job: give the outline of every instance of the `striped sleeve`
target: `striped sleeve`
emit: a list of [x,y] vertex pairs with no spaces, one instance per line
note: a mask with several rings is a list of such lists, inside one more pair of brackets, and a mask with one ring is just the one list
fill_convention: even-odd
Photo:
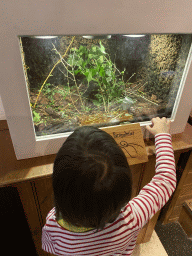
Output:
[[171,135],[167,133],[162,133],[155,136],[156,157],[155,174],[153,178],[150,183],[143,187],[138,196],[134,197],[129,203],[134,215],[137,220],[139,228],[142,228],[167,202],[173,193],[176,187],[176,171],[174,153],[172,145]]
[[47,252],[50,253],[55,254],[54,246],[54,242],[53,244],[51,237],[47,231],[45,227],[43,227],[42,230],[42,249]]

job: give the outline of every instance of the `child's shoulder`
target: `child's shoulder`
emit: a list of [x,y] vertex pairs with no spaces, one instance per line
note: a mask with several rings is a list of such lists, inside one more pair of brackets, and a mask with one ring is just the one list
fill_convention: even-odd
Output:
[[47,220],[51,219],[55,217],[55,213],[56,213],[55,207],[51,209],[47,215],[46,220]]

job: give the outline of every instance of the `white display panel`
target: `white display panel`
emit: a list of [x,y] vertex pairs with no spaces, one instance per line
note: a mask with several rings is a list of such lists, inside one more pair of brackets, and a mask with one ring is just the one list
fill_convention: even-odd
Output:
[[[191,4],[186,1],[181,1],[174,5],[166,1],[159,1],[155,3],[135,1],[130,3],[126,1],[107,1],[103,2],[81,1],[55,1],[34,1],[29,4],[24,1],[17,1],[17,3],[3,3],[1,22],[3,29],[3,35],[1,41],[1,68],[2,76],[0,92],[11,136],[17,159],[29,158],[51,154],[56,154],[67,136],[79,125],[95,125],[96,123],[84,122],[94,117],[96,119],[99,109],[95,107],[95,116],[91,112],[99,101],[103,118],[109,115],[112,121],[110,125],[120,125],[125,123],[118,122],[116,117],[120,115],[127,118],[127,122],[139,122],[141,126],[144,137],[149,136],[145,132],[145,126],[149,124],[152,117],[165,116],[172,120],[171,134],[183,132],[192,106],[192,99],[191,79],[192,75],[191,60],[191,19],[186,22],[185,18],[190,17],[189,9]],[[65,112],[57,106],[55,101],[49,99],[47,91],[41,94],[41,99],[38,103],[38,108],[33,108],[35,100],[39,91],[50,72],[43,74],[44,78],[38,82],[37,72],[32,77],[29,71],[25,77],[26,69],[33,69],[22,62],[21,45],[20,39],[25,54],[26,44],[23,38],[31,38],[34,43],[43,40],[55,40],[52,38],[42,39],[34,37],[51,36],[57,38],[66,38],[81,37],[84,36],[101,36],[101,45],[98,40],[98,45],[93,41],[92,46],[104,47],[108,54],[107,61],[116,65],[115,67],[121,72],[125,69],[126,79],[122,85],[125,89],[120,96],[116,87],[115,93],[119,95],[115,100],[122,99],[121,103],[117,106],[116,113],[112,113],[108,107],[112,106],[114,111],[115,105],[110,104],[108,96],[111,92],[110,79],[108,75],[108,84],[103,83],[110,91],[103,97],[95,97],[97,93],[93,94],[95,99],[90,98],[87,109],[76,108],[77,114],[70,105],[70,111]],[[44,85],[52,95],[55,88],[63,89],[66,97],[67,87],[72,89],[72,85],[68,86],[65,81],[55,85],[54,76],[52,82]],[[44,128],[54,122],[67,123],[60,134],[59,128],[56,133],[47,131],[50,129],[42,129],[44,123]],[[117,45],[116,54],[118,58],[118,62],[113,58],[114,52],[110,46],[109,40]],[[86,86],[85,81],[90,82],[85,73],[75,88],[79,88],[82,83]],[[137,74],[137,79],[128,84],[125,83],[132,75],[131,70]],[[124,35],[145,35],[145,37],[129,38]],[[139,90],[147,81],[150,82],[146,90]],[[158,81],[160,85],[154,90],[151,85]],[[98,127],[104,127],[104,121],[97,121]],[[58,58],[53,59],[52,53],[52,67],[57,63]],[[77,40],[77,49],[80,49],[81,42]],[[126,53],[127,58],[123,58],[122,53]],[[59,49],[65,52],[66,46]],[[62,95],[58,89],[57,96]],[[104,34],[109,36],[103,40]],[[84,41],[92,40],[84,37]],[[100,68],[99,72],[102,78],[102,72]],[[32,87],[36,89],[33,95]],[[71,96],[75,98],[76,91]],[[66,120],[73,119],[71,123]],[[120,38],[123,43],[118,43]],[[41,52],[45,51],[40,46]],[[34,61],[36,56],[32,54]],[[157,42],[160,38],[159,47]],[[60,52],[56,51],[58,57]],[[164,112],[159,110],[164,108]],[[116,119],[117,123],[112,122]],[[92,77],[95,79],[95,73]],[[126,67],[130,66],[130,70]]]

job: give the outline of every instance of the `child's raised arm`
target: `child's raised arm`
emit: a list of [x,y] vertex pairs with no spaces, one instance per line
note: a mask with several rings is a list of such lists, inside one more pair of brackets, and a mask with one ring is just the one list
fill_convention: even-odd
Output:
[[155,135],[156,158],[155,175],[151,181],[140,191],[139,195],[132,199],[129,203],[136,218],[140,229],[165,205],[173,193],[176,187],[176,171],[174,153],[172,145],[170,130],[170,124],[171,122],[164,117],[161,119],[158,117],[152,119],[153,127],[148,126],[147,128],[151,133]]

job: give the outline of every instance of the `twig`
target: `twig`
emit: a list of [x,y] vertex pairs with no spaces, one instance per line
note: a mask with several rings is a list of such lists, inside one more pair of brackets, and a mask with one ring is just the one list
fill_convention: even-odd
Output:
[[111,120],[115,119],[121,115],[123,115],[123,113],[119,113],[118,115],[111,119]]
[[104,98],[101,85],[99,81],[100,90],[102,95],[102,96],[104,104],[105,112],[107,112],[106,107],[105,99]]
[[126,81],[128,82],[136,73],[135,73]]
[[[131,88],[132,90],[136,91],[136,89],[135,88],[139,86],[140,86],[140,84],[136,84],[135,86]],[[129,87],[130,89],[130,86]]]
[[[56,48],[54,44],[52,44],[55,50],[60,57],[60,60],[62,64],[63,64],[67,71],[68,74],[69,71],[70,75],[71,73],[73,77],[73,73],[68,70],[63,61],[63,59],[61,55]],[[76,109],[79,114],[81,114],[78,109],[77,109],[73,100],[71,96],[71,93],[69,83],[69,76],[68,75],[66,76],[68,80],[69,95],[73,105],[75,109]],[[75,80],[74,80],[75,82],[77,81]]]
[[[63,74],[67,79],[67,75],[65,75],[65,74],[58,66],[58,70],[59,69],[62,74],[63,72]],[[73,82],[74,80],[73,79],[69,77],[69,80],[70,78]]]
[[72,65],[70,65],[63,57],[62,59],[68,66],[72,67]]
[[[62,111],[67,108],[69,104],[70,104],[72,103],[68,103],[64,108],[61,108]],[[78,101],[78,99],[74,101],[74,104],[77,100]]]
[[77,90],[77,91],[79,95],[80,100],[83,107],[85,108],[85,105],[83,103],[82,98],[80,94],[79,89],[77,85],[76,80],[74,74],[74,70],[73,66],[74,56],[75,52],[74,51],[73,56],[72,67],[74,80]]
[[147,81],[146,83],[137,89],[138,90],[143,87],[146,86],[144,85],[148,83]]
[[138,97],[140,97],[146,100],[147,101],[152,102],[150,103],[154,103],[153,104],[158,106],[158,104],[151,101],[147,99],[146,98],[136,94],[133,92],[130,93],[129,91],[128,94],[133,94]]
[[[63,59],[61,55],[58,51],[53,43],[51,44],[54,46],[55,50],[60,57],[60,60],[68,72],[72,75],[73,75],[72,72],[69,71],[63,62],[64,59]],[[69,77],[67,76],[66,76],[67,78]],[[63,73],[63,72],[62,71],[62,73]]]
[[[72,65],[70,65],[65,61],[68,65],[72,67],[73,72],[70,72],[66,66],[63,61],[64,60],[61,55],[56,48],[54,44],[51,45],[53,45],[55,50],[60,57],[61,59],[62,64],[63,64],[67,71],[68,72],[72,75],[74,79],[72,79],[75,83],[77,89],[78,95],[80,99],[82,106],[84,106],[81,96],[79,92],[79,91],[76,81],[74,74],[73,62],[72,61]],[[74,58],[74,53],[73,55],[73,60]],[[67,78],[69,79],[68,75]]]
[[[47,81],[48,79],[51,75],[56,66],[62,61],[60,59],[53,67],[49,74],[43,83],[40,90],[34,105],[34,109],[35,107],[41,92],[43,88],[43,87]],[[72,44],[73,40],[74,40],[75,36],[74,36],[71,41],[70,44],[67,49],[65,53],[62,57],[66,57],[65,56],[67,53],[69,49]]]
[[[71,93],[69,84],[69,80],[68,78],[68,82],[69,94],[70,98],[74,107],[77,111],[80,115],[81,114],[78,109],[77,109],[71,96]],[[67,71],[68,73],[68,70]]]

